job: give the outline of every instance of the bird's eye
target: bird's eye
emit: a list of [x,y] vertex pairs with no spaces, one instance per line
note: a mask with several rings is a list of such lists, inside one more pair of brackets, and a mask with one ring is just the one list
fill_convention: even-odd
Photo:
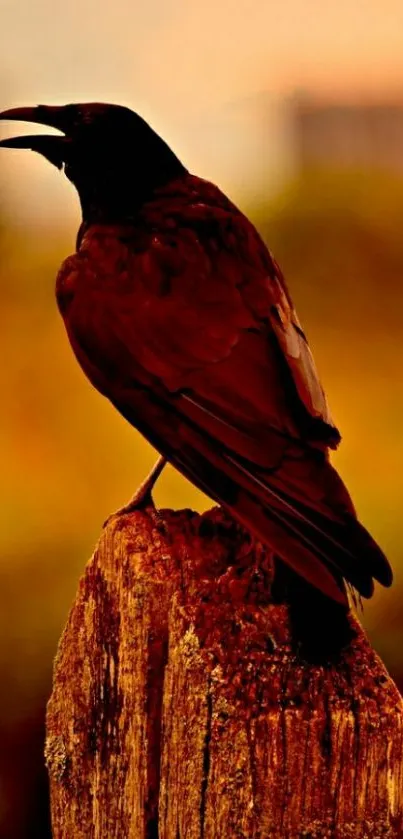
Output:
[[75,127],[81,125],[83,121],[83,115],[80,107],[74,104],[65,106],[65,117],[68,124]]

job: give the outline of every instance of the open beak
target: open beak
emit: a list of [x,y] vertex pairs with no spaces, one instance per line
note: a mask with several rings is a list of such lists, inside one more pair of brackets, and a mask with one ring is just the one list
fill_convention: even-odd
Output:
[[[30,149],[43,155],[58,168],[62,168],[65,157],[66,144],[70,141],[65,136],[47,135],[26,135],[8,138],[0,141],[0,148],[17,148]],[[8,109],[0,113],[0,120],[20,121],[47,125],[60,131],[67,129],[65,110],[64,106],[44,106],[40,105],[35,107],[25,107]]]

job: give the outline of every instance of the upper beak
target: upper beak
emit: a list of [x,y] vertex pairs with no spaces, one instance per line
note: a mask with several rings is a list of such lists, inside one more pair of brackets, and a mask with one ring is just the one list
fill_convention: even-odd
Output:
[[64,132],[68,129],[65,113],[66,110],[64,106],[48,106],[40,105],[32,107],[23,107],[13,108],[0,112],[0,119],[5,120],[19,121],[28,122],[46,125]]
[[[63,151],[67,138],[54,135],[26,135],[2,139],[0,143],[0,147],[30,149],[41,153],[57,167],[61,168],[64,160]],[[29,107],[13,108],[0,112],[0,120],[22,121],[46,125],[61,131],[67,129],[65,114],[65,108],[61,106],[46,106],[40,105],[35,107]]]

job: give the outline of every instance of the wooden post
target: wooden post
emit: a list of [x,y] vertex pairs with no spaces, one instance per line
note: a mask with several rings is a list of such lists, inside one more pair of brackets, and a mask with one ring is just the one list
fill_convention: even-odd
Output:
[[[48,706],[46,755],[49,771],[54,839],[322,839],[400,839],[403,835],[403,704],[399,693],[353,615],[348,620],[327,602],[322,610],[306,586],[286,574],[273,586],[272,559],[220,510],[215,509],[201,516],[188,511],[138,512],[110,521],[85,572],[56,656],[53,692]],[[334,653],[334,638],[347,630],[352,639],[339,657]]]

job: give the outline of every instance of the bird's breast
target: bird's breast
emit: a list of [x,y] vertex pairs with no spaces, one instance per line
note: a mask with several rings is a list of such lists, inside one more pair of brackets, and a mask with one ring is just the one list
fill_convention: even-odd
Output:
[[58,273],[56,280],[56,286],[55,290],[57,303],[60,311],[63,317],[66,315],[72,303],[81,281],[81,273],[76,263],[76,255],[66,258]]

